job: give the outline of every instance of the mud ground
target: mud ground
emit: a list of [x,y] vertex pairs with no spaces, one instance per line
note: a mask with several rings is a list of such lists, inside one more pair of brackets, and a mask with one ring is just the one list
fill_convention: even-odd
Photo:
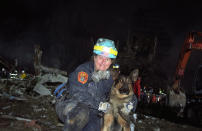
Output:
[[[0,131],[57,131],[62,130],[63,126],[58,119],[55,112],[54,106],[52,103],[54,97],[48,96],[42,96],[44,97],[35,98],[31,97],[26,100],[11,100],[7,98],[1,97],[0,100]],[[201,127],[195,126],[186,121],[181,120],[173,115],[175,114],[171,112],[166,108],[160,108],[156,105],[151,105],[147,106],[139,104],[139,106],[137,109],[137,117],[136,121],[132,120],[135,124],[135,131],[201,131],[202,129]]]

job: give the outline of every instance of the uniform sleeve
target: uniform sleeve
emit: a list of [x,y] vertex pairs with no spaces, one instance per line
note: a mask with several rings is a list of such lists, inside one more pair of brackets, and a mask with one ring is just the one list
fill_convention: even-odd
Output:
[[76,70],[69,75],[69,81],[70,93],[85,92],[86,89],[84,88],[86,88],[88,84],[87,84],[89,80],[89,71],[86,69],[82,67],[78,67]]
[[91,86],[95,86],[95,83],[91,81],[91,76],[88,69],[82,67],[78,67],[69,77],[69,92],[71,96],[72,96],[74,100],[84,103],[90,107],[97,109],[96,105],[96,99],[94,95],[94,91],[90,89],[96,89],[94,88],[89,88],[89,83]]

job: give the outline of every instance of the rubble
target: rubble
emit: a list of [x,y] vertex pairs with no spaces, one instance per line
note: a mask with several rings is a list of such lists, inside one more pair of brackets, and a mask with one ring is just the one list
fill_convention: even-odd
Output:
[[51,92],[51,90],[50,90],[43,85],[48,82],[55,83],[66,83],[67,81],[67,77],[63,76],[59,74],[49,74],[51,73],[43,75],[38,78],[39,79],[33,90],[37,92],[38,94],[43,95],[49,95],[53,94]]
[[0,100],[1,98],[0,107],[0,126],[2,130],[31,130],[37,131],[48,130],[60,130],[62,127],[57,128],[57,125],[61,125],[56,116],[54,106],[52,102],[56,98],[52,95],[56,87],[62,83],[66,83],[68,79],[66,72],[61,70],[47,67],[39,64],[42,62],[38,62],[38,66],[35,62],[35,67],[37,67],[39,72],[35,74],[30,74],[24,70],[20,71],[21,73],[14,70],[14,72],[7,72],[9,75],[6,77],[0,77]]
[[202,129],[194,127],[186,125],[181,124],[177,124],[164,119],[161,119],[156,117],[145,115],[144,115],[140,113],[140,114],[137,115],[137,121],[135,123],[135,131],[188,131],[192,130],[196,131],[200,131]]
[[67,81],[67,72],[57,69],[44,66],[41,64],[42,50],[41,50],[39,45],[35,45],[34,65],[35,71],[36,76],[37,74],[38,81],[33,90],[35,91],[42,96],[45,95],[51,95],[51,90],[45,87],[44,84],[48,82],[55,83],[66,83]]

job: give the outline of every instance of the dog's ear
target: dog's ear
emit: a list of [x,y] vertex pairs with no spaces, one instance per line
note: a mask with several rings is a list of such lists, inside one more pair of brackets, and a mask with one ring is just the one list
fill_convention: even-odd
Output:
[[130,78],[132,81],[133,82],[137,81],[137,79],[139,75],[139,69],[134,69],[130,74]]

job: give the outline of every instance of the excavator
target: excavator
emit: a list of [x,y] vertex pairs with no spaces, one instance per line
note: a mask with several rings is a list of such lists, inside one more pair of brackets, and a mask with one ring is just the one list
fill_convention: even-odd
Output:
[[[169,106],[174,107],[179,106],[180,108],[178,115],[182,114],[187,117],[190,118],[197,116],[196,111],[197,108],[198,110],[198,105],[202,105],[202,81],[202,65],[198,68],[196,73],[195,74],[195,80],[192,88],[194,89],[194,93],[191,95],[186,95],[190,93],[185,92],[181,86],[182,78],[183,80],[185,70],[190,57],[192,52],[195,50],[199,50],[202,51],[202,41],[200,43],[200,41],[202,38],[202,32],[189,32],[181,49],[177,63],[174,79],[173,83],[168,93],[168,102]],[[192,108],[196,105],[197,105],[196,109],[195,109]]]

